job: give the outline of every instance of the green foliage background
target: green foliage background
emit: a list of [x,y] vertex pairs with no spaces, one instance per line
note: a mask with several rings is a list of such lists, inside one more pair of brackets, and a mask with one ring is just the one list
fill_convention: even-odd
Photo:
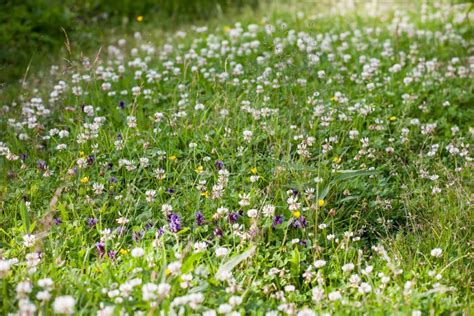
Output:
[[34,66],[52,57],[51,52],[59,49],[65,40],[65,31],[70,40],[83,50],[87,49],[100,41],[100,34],[106,28],[118,28],[124,31],[133,29],[136,16],[142,15],[147,20],[152,19],[154,23],[165,29],[183,23],[210,18],[232,9],[238,10],[244,7],[257,8],[259,0],[20,0],[5,0],[0,2],[0,81],[1,85],[20,79],[24,74],[29,64]]

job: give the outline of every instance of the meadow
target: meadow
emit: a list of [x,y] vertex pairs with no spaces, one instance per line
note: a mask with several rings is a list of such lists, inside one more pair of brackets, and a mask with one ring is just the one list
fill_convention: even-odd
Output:
[[306,2],[263,4],[259,11],[246,11],[164,29],[156,26],[149,15],[135,17],[139,26],[133,33],[106,32],[98,46],[83,52],[73,41],[66,40],[64,51],[49,68],[23,76],[17,88],[1,91],[0,132],[0,313],[7,315],[350,315],[470,315],[473,311],[473,180],[472,143],[474,135],[474,34],[472,5],[449,1],[394,3],[372,7],[373,2],[351,5],[347,2],[320,6]]

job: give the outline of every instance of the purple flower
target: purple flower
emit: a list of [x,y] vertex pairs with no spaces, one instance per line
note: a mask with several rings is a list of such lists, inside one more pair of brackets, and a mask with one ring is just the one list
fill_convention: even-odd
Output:
[[125,107],[125,103],[122,99],[119,103],[119,107],[122,109],[126,108]]
[[113,176],[109,179],[109,182],[113,183],[117,182],[116,178]]
[[118,235],[122,236],[127,230],[128,229],[124,226],[118,226],[116,230]]
[[175,190],[173,188],[169,188],[165,191],[167,191],[167,193],[171,194],[175,193]]
[[137,242],[143,237],[144,233],[142,232],[133,232],[132,235],[132,239],[136,242]]
[[27,159],[28,155],[27,153],[24,153],[20,154],[20,158],[23,162],[24,161]]
[[224,168],[224,164],[223,161],[219,160],[216,160],[215,163],[215,167],[219,170],[223,169]]
[[213,235],[219,238],[220,238],[224,235],[223,234],[222,230],[218,227],[217,226],[214,230]]
[[101,242],[97,242],[96,245],[96,247],[99,257],[103,257],[103,256],[105,253],[105,243]]
[[202,226],[204,224],[205,218],[202,212],[201,211],[197,211],[199,212],[196,212],[195,217],[196,224],[199,226]]
[[108,252],[108,257],[113,260],[115,260],[116,259],[117,251],[111,250]]
[[95,226],[97,224],[98,220],[95,218],[88,218],[87,221],[87,225],[91,228]]
[[292,227],[296,229],[299,228],[305,228],[307,226],[307,222],[304,216],[300,216],[299,218],[293,220],[291,224]]
[[59,218],[54,218],[54,220],[53,220],[56,225],[59,226],[62,222],[63,221]]
[[228,216],[228,221],[231,223],[235,223],[238,219],[240,216],[239,214],[234,212],[230,212]]
[[274,228],[278,225],[281,225],[282,224],[284,220],[284,216],[282,215],[276,215],[273,219],[272,227]]
[[173,213],[169,215],[168,219],[170,230],[175,233],[179,232],[181,229],[181,224],[179,216]]
[[157,232],[156,235],[158,236],[156,236],[157,238],[161,237],[164,233],[165,231],[164,227],[160,227]]
[[93,164],[95,160],[95,156],[91,155],[90,154],[87,158],[87,161],[88,165],[92,165]]
[[45,170],[47,166],[45,161],[41,160],[39,160],[38,159],[37,164],[38,169],[43,170]]
[[146,231],[152,228],[153,226],[153,224],[149,223],[147,223],[144,227],[145,231]]

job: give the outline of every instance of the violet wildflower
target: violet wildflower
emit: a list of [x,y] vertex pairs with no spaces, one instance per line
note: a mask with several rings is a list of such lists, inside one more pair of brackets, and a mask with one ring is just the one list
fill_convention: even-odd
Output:
[[215,163],[215,167],[219,170],[223,169],[224,168],[224,164],[223,161],[219,160],[216,160]]
[[282,215],[276,215],[275,217],[274,215],[272,226],[274,229],[277,226],[282,224],[284,220],[284,216]]
[[90,154],[87,158],[87,163],[88,165],[92,165],[93,164],[95,160],[95,156],[91,155]]
[[291,224],[292,228],[298,229],[299,228],[305,228],[307,226],[307,222],[304,216],[300,216],[299,218],[293,220]]
[[228,216],[228,219],[229,223],[235,223],[238,219],[240,216],[239,214],[234,212],[230,212]]
[[197,211],[199,212],[196,212],[195,217],[196,225],[201,226],[204,224],[205,218],[202,212],[201,211]]
[[37,163],[37,168],[41,170],[45,170],[47,167],[46,162],[43,160],[38,160]]
[[157,238],[161,237],[164,233],[165,231],[164,227],[160,227],[157,232],[156,235]]
[[90,228],[94,227],[97,223],[99,221],[95,218],[88,218],[87,220],[87,224],[89,227]]
[[120,109],[124,109],[125,107],[125,103],[122,99],[119,103],[119,107]]
[[169,215],[168,219],[170,230],[175,233],[179,232],[181,229],[181,224],[179,216],[173,213]]
[[213,232],[214,236],[220,238],[223,236],[223,231],[218,227],[216,227]]
[[103,257],[103,256],[105,253],[105,243],[101,242],[97,242],[96,245],[96,249],[98,253],[99,257]]
[[138,242],[144,235],[144,233],[140,231],[141,232],[133,232],[132,235],[132,239],[136,242]]
[[115,260],[116,259],[117,251],[111,250],[108,252],[108,257],[113,260]]

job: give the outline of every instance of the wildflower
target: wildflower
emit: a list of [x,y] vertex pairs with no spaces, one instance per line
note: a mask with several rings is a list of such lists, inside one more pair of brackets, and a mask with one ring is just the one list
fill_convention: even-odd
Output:
[[170,274],[175,275],[179,274],[181,270],[181,262],[177,261],[176,261],[169,264],[168,264],[167,268]]
[[6,277],[8,274],[10,270],[11,266],[11,264],[9,260],[6,260],[0,259],[0,279]]
[[125,249],[120,249],[119,253],[123,255],[129,254],[128,253],[129,251]]
[[194,245],[194,252],[197,253],[205,251],[207,248],[207,243],[205,242],[196,242]]
[[89,182],[89,178],[86,176],[80,179],[81,184],[82,183],[85,184]]
[[195,171],[197,174],[201,174],[202,173],[204,169],[203,166],[198,166],[195,170]]
[[257,172],[257,168],[256,167],[252,167],[251,169],[251,173],[255,175]]
[[326,265],[326,261],[324,260],[317,260],[314,262],[314,266],[317,268],[320,268],[325,266]]
[[292,217],[299,218],[300,218],[301,214],[301,212],[297,210],[295,211],[293,211],[292,215],[294,216]]
[[217,257],[220,257],[225,256],[229,253],[229,249],[224,247],[220,247],[216,249],[215,253]]
[[325,206],[326,203],[324,199],[319,199],[318,202],[319,207],[321,207]]
[[195,217],[196,225],[201,226],[204,224],[205,218],[202,212],[198,211],[197,213],[196,211]]
[[136,17],[136,21],[140,23],[141,22],[143,21],[143,16],[140,15]]
[[143,248],[141,248],[137,247],[137,248],[132,249],[131,253],[132,257],[136,258],[141,257],[145,254],[145,252]]
[[169,226],[171,231],[175,233],[176,233],[181,230],[181,222],[179,216],[173,213],[169,215],[168,220]]
[[348,263],[342,266],[342,268],[343,272],[347,272],[352,271],[355,267],[353,263]]
[[324,290],[322,288],[316,287],[312,289],[312,298],[313,302],[317,304],[318,303],[322,301],[324,297]]
[[62,314],[70,315],[74,313],[74,309],[76,301],[75,300],[72,296],[59,296],[54,300],[53,305],[53,309],[55,313]]
[[23,242],[24,246],[29,248],[33,246],[35,244],[36,240],[36,236],[32,234],[27,234],[23,236]]
[[216,160],[215,162],[215,166],[218,170],[222,170],[224,168],[224,164],[223,161],[219,160]]
[[438,258],[442,256],[442,249],[440,248],[435,248],[431,250],[431,256]]
[[339,291],[335,291],[328,294],[328,299],[331,301],[336,301],[341,299],[342,297],[341,293]]

